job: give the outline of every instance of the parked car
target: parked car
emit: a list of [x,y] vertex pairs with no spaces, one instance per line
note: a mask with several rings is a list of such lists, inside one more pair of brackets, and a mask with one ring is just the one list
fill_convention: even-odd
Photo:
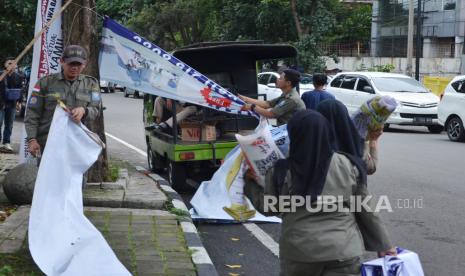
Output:
[[103,80],[100,80],[100,89],[103,90],[104,93],[114,93],[115,91],[115,85],[114,83]]
[[124,92],[126,88],[118,84],[115,84],[114,88],[116,89],[114,90],[118,90]]
[[[276,72],[264,72],[258,74],[258,95],[264,97],[265,100],[270,100],[279,97],[282,93],[281,89],[276,87],[276,82],[280,75]],[[306,74],[301,74],[301,81],[299,85],[300,93],[307,91],[315,89],[312,82],[312,75]]]
[[134,98],[139,98],[144,96],[144,93],[140,91],[132,89],[133,88],[128,88],[126,87],[123,92],[124,92],[124,97],[130,97],[128,96],[133,95]]
[[344,72],[336,75],[331,81],[327,89],[331,93],[339,100],[345,104],[351,114],[357,111],[362,104],[371,98],[379,95],[384,96],[384,95],[393,97],[397,101],[398,106],[386,123],[386,129],[390,124],[403,125],[407,125],[426,126],[431,133],[440,133],[444,128],[438,123],[438,112],[437,107],[439,103],[439,99],[436,95],[432,93],[419,82],[412,78],[404,75],[399,74],[376,72]]
[[465,119],[465,75],[461,75],[454,78],[446,87],[441,99],[440,103],[438,107],[438,112],[439,122],[444,125],[448,136],[451,141],[465,141],[465,131],[463,123]]

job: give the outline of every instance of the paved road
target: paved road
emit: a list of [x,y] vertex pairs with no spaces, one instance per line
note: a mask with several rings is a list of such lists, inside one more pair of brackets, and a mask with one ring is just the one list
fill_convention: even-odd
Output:
[[[451,143],[445,134],[429,134],[424,127],[403,127],[394,129],[382,135],[380,149],[380,160],[377,173],[369,178],[369,190],[376,195],[387,195],[393,208],[393,212],[382,214],[393,241],[398,245],[419,253],[426,275],[465,275],[465,238],[463,232],[465,228],[465,201],[463,197],[465,193],[465,143]],[[248,275],[279,275],[279,259],[258,239],[271,238],[271,246],[279,241],[280,224],[259,224],[257,229],[254,224],[247,227],[243,225],[228,225],[200,224],[199,229],[205,245],[220,274],[237,273]],[[106,131],[141,150],[138,152],[111,138],[107,138],[110,152],[138,165],[146,166],[146,160],[143,154],[146,150],[142,122],[142,99],[123,98],[122,92],[114,94],[105,94],[103,98],[106,107],[105,116]],[[225,265],[241,265],[241,268],[231,269]],[[192,194],[186,194],[182,196],[188,201]]]

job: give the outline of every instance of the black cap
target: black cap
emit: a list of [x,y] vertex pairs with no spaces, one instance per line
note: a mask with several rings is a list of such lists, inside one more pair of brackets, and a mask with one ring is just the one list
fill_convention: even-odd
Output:
[[63,55],[62,57],[65,63],[67,63],[78,62],[82,64],[86,62],[87,60],[87,54],[86,50],[82,47],[78,45],[68,45],[64,50]]

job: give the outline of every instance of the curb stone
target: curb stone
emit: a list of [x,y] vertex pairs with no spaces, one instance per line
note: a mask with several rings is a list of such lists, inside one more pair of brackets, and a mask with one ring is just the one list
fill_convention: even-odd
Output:
[[214,265],[207,251],[203,245],[199,234],[195,226],[192,221],[189,211],[183,201],[181,196],[174,190],[172,188],[166,180],[157,174],[153,173],[148,173],[146,169],[136,165],[136,169],[140,172],[145,174],[156,182],[172,201],[173,206],[186,212],[189,213],[189,217],[185,217],[183,222],[182,220],[180,224],[183,231],[187,246],[192,253],[192,260],[197,270],[197,275],[202,276],[217,276],[218,274]]

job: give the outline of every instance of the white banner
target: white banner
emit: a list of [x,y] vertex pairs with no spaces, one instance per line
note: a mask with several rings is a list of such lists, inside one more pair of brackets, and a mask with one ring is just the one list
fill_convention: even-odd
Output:
[[[225,158],[224,162],[215,173],[211,180],[202,182],[190,202],[193,207],[190,212],[194,220],[207,220],[212,222],[216,221],[221,223],[226,222],[242,222],[246,221],[259,222],[274,222],[278,223],[282,220],[277,217],[267,217],[257,212],[249,200],[244,194],[244,182],[243,177],[245,170],[242,150],[238,144]],[[270,131],[273,139],[283,156],[288,156],[289,142],[287,128],[287,124],[282,126],[269,129],[266,131]]]
[[[61,18],[57,18],[47,31],[44,32],[39,39],[35,42],[33,50],[33,56],[30,79],[27,98],[29,100],[33,87],[39,79],[50,74],[57,73],[61,71],[60,59],[64,48],[61,25]],[[36,13],[35,34],[39,33],[40,31],[55,14],[58,13],[62,5],[62,0],[38,0]],[[33,157],[27,152],[26,133],[25,129],[23,126],[22,137],[20,144],[20,155],[19,162],[24,163],[27,159]]]
[[48,137],[47,145],[42,158],[35,185],[29,221],[29,248],[34,261],[43,272],[48,275],[67,275],[71,276],[92,275],[104,275],[121,276],[131,275],[128,271],[119,261],[114,253],[101,234],[84,215],[82,192],[82,184],[83,174],[97,159],[103,145],[97,135],[87,130],[84,125],[74,123],[66,112],[57,106]]
[[103,33],[99,69],[101,78],[142,92],[203,106],[225,112],[236,114],[258,116],[255,112],[243,111],[241,109],[245,102],[202,74],[171,55],[156,45],[127,29],[110,18],[105,18],[103,26]]

